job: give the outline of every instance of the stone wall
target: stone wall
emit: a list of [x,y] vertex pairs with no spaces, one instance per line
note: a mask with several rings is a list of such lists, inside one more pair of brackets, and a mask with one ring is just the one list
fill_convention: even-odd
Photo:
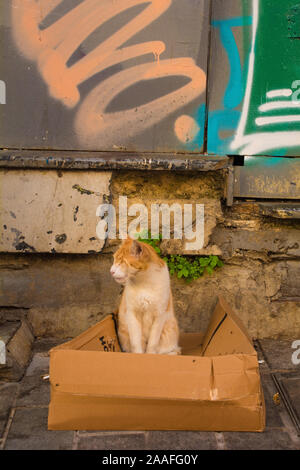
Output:
[[[99,204],[110,201],[118,209],[118,196],[127,196],[129,204],[142,203],[149,207],[151,203],[176,203],[204,204],[205,216],[205,243],[199,254],[218,254],[225,266],[189,284],[172,276],[172,285],[176,311],[181,328],[186,331],[205,330],[219,293],[223,296],[241,318],[253,338],[285,338],[296,339],[300,337],[300,263],[300,221],[277,219],[264,215],[258,201],[236,201],[232,207],[227,207],[224,199],[227,169],[215,171],[192,172],[148,171],[77,171],[1,170],[0,175],[2,191],[0,213],[1,232],[0,249],[0,322],[7,318],[15,320],[25,316],[31,325],[35,336],[69,338],[78,334],[117,308],[121,287],[112,280],[109,272],[113,254],[120,240],[106,240],[105,244],[96,237],[96,226],[99,219],[96,215],[96,209]],[[165,253],[183,253],[183,243],[173,240],[162,245]]]

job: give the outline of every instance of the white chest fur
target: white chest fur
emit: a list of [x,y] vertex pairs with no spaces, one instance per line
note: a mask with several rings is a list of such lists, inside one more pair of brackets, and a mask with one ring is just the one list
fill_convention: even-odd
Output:
[[160,310],[161,311],[165,310],[169,301],[170,291],[170,286],[169,275],[167,267],[159,268],[155,266],[150,266],[148,270],[140,274],[133,282],[129,282],[125,287],[126,302],[129,308],[131,308],[138,312],[143,313]]

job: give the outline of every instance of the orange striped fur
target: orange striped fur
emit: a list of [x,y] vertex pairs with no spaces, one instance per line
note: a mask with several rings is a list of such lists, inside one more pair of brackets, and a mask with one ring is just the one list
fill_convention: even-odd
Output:
[[179,354],[181,350],[178,346],[179,328],[174,312],[169,273],[166,263],[161,259],[150,245],[127,238],[122,244],[115,254],[111,273],[115,280],[125,286],[118,311],[118,332],[122,350],[126,352],[161,354]]

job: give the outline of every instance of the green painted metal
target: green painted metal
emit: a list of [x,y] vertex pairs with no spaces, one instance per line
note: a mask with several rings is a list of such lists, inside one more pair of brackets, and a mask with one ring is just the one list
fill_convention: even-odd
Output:
[[246,157],[244,166],[234,166],[234,188],[233,197],[272,199],[291,199],[300,200],[300,158],[281,158],[259,157]]
[[296,36],[300,33],[300,26],[299,5],[295,5],[295,0],[287,0],[280,2],[269,0],[253,0],[252,11],[253,17],[251,47],[242,113],[236,135],[231,148],[239,153],[254,155],[276,154],[299,155],[300,149],[300,43]]

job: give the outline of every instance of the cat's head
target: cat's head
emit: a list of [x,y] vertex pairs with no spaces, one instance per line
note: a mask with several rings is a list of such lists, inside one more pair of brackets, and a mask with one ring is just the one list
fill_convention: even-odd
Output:
[[121,284],[125,284],[129,280],[133,280],[139,273],[148,269],[151,263],[153,263],[161,267],[165,265],[164,261],[159,257],[154,249],[148,244],[128,238],[121,245],[114,255],[114,262],[110,271],[115,281]]

